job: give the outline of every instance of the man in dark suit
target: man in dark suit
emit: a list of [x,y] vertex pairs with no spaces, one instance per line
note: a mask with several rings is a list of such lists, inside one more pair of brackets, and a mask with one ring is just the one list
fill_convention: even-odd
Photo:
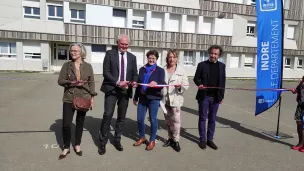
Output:
[[[223,102],[225,90],[224,90],[226,82],[226,67],[224,63],[218,61],[219,57],[223,54],[223,50],[221,47],[216,45],[212,45],[212,46],[208,48],[209,60],[203,61],[198,64],[194,79],[195,84],[199,87],[196,97],[197,102],[198,100],[199,110],[199,120],[198,124],[200,137],[199,148],[206,149],[206,144],[213,149],[218,149],[218,148],[213,141],[214,134],[215,130],[215,125],[217,113],[220,104],[224,103]],[[208,124],[207,137],[206,134],[206,121],[208,115]],[[220,89],[216,88],[207,88],[210,87],[220,87]]]
[[120,142],[123,129],[129,101],[133,94],[132,89],[137,86],[138,76],[137,64],[136,57],[131,53],[127,51],[129,44],[129,39],[127,35],[120,35],[117,40],[118,48],[107,51],[104,59],[103,68],[103,72],[104,80],[101,87],[101,91],[105,93],[104,106],[104,112],[99,134],[101,145],[99,150],[99,154],[102,155],[106,153],[106,145],[108,141],[108,135],[110,130],[110,126],[114,111],[116,102],[118,106],[117,113],[117,118],[115,128],[114,142],[113,144],[118,151],[123,151],[123,147]]

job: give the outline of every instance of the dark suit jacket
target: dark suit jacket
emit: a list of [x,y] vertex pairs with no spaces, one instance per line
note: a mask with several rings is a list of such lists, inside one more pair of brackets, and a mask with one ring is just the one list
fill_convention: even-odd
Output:
[[[197,69],[193,80],[197,86],[202,85],[207,86],[209,79],[210,75],[209,70],[209,64],[210,64],[209,60],[201,62],[200,62],[197,67]],[[226,68],[225,64],[219,61],[219,86],[217,87],[225,88],[226,82]],[[206,95],[206,90],[200,90],[198,89],[196,97],[196,100],[200,101],[203,100]],[[218,96],[216,100],[219,102],[223,100],[225,91],[224,89],[218,89]]]
[[[119,66],[119,58],[118,49],[107,50],[104,60],[103,65],[103,75],[104,79],[100,90],[106,94],[110,93],[116,88],[118,88],[116,84],[118,80],[119,74],[120,73]],[[138,74],[136,56],[129,52],[127,52],[127,58],[126,81],[137,82],[138,80]],[[131,99],[133,94],[132,89],[130,86],[127,91],[128,94]]]
[[[158,66],[154,69],[156,70],[152,72],[149,78],[148,84],[153,81],[160,85],[164,85],[166,84],[165,79],[165,73],[164,69]],[[145,94],[148,99],[155,100],[161,100],[162,96],[162,92],[161,92],[163,88],[152,88],[147,87]],[[138,101],[139,97],[143,95],[142,92],[142,86],[138,85],[138,86],[136,89],[136,91],[133,100]],[[144,75],[146,72],[144,67],[141,67],[139,71],[139,83],[143,83],[144,79]]]

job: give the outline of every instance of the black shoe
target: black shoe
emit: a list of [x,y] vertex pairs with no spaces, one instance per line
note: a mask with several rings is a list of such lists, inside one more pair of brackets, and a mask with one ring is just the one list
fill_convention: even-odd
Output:
[[177,152],[180,152],[181,148],[180,147],[179,142],[173,142],[173,146],[172,144],[173,149]]
[[77,152],[75,148],[74,150],[75,152],[78,156],[82,156],[82,151]]
[[123,151],[123,147],[120,142],[114,142],[113,144],[115,148],[119,151]]
[[172,139],[168,139],[164,145],[163,143],[163,147],[167,147],[172,145],[173,141]]
[[217,150],[218,148],[213,141],[207,141],[207,145],[212,148],[212,149]]
[[64,156],[64,154],[60,154],[59,158],[57,159],[60,160],[66,158],[66,156],[70,153],[70,149]]
[[206,142],[204,141],[200,141],[198,145],[199,145],[200,148],[204,150],[205,148],[206,150]]
[[101,145],[100,149],[98,151],[99,154],[102,155],[106,153],[106,149],[105,145]]

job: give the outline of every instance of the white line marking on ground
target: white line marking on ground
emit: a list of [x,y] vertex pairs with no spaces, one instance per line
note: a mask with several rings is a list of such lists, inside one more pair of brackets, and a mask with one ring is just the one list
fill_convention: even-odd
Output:
[[[249,116],[254,116],[254,113],[250,112],[245,110],[231,105],[224,103],[222,104],[225,105],[229,107],[233,108],[246,113],[247,114],[251,115]],[[271,121],[275,123],[277,123],[277,121],[271,119],[260,115],[256,116],[259,117],[260,117],[267,120]],[[281,122],[280,123],[280,124],[288,127],[294,129],[293,127],[288,125]]]

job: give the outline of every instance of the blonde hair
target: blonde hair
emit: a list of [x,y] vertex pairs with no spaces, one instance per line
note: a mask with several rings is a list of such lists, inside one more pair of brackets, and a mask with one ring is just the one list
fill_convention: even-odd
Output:
[[82,59],[85,59],[86,57],[86,50],[83,44],[81,43],[72,43],[69,47],[69,53],[71,49],[73,46],[78,46],[80,49],[80,55]]
[[[178,51],[175,49],[170,49],[167,51],[166,62],[167,66],[169,63],[168,59],[170,54],[172,54],[178,59]],[[178,64],[178,60],[177,61]]]

